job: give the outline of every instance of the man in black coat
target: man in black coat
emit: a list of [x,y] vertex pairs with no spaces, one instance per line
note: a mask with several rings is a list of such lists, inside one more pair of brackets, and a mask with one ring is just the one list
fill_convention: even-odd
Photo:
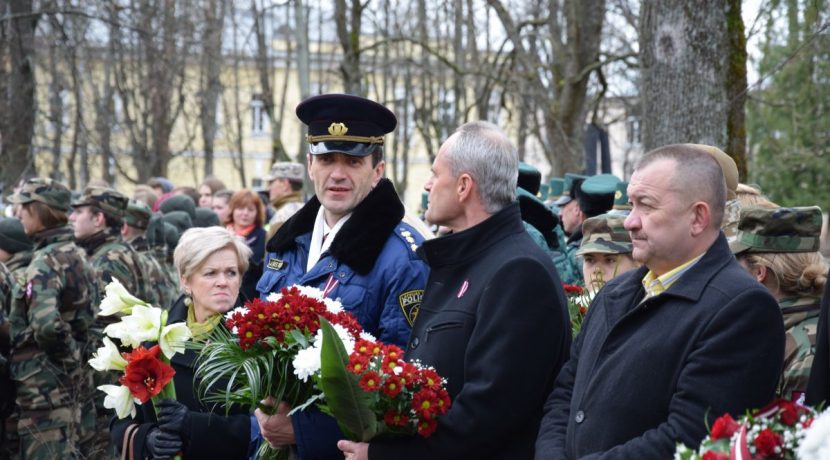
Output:
[[431,270],[421,307],[406,349],[407,360],[419,359],[447,378],[452,407],[439,421],[437,431],[429,438],[417,437],[359,443],[341,441],[337,444],[349,459],[488,459],[519,459],[531,457],[546,395],[566,358],[570,344],[570,328],[564,293],[551,260],[533,241],[522,225],[519,207],[515,200],[518,153],[502,131],[490,123],[476,122],[463,125],[442,146],[432,167],[433,174],[425,188],[430,192],[426,220],[452,229],[451,234],[424,243],[418,251]]
[[826,408],[830,399],[830,282],[825,285],[825,291],[821,301],[821,306],[820,319],[818,325],[814,360],[812,366],[806,397],[806,404],[813,406],[823,403]]
[[579,336],[548,400],[536,446],[536,459],[671,459],[678,441],[696,448],[714,419],[727,411],[735,417],[769,402],[774,396],[783,361],[784,339],[783,321],[775,299],[743,270],[732,256],[725,238],[719,229],[725,206],[725,183],[719,164],[701,149],[693,146],[669,145],[642,157],[627,188],[633,207],[624,224],[633,239],[633,258],[645,266],[610,281],[593,300]]

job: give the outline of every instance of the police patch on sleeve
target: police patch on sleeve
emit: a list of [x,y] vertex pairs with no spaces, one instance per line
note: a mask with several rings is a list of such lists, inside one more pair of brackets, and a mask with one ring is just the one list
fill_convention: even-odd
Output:
[[279,270],[286,266],[288,264],[282,260],[273,258],[269,260],[267,267],[270,269],[275,270]]
[[399,304],[402,310],[404,316],[411,327],[416,319],[420,308],[424,290],[412,290],[401,293],[399,296]]

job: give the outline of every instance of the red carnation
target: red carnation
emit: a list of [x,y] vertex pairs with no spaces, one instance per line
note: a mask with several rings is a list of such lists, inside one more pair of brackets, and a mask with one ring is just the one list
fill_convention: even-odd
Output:
[[409,422],[409,417],[394,410],[390,408],[384,415],[384,424],[391,426],[406,426]]
[[360,378],[359,384],[362,389],[367,392],[372,392],[376,391],[380,388],[380,384],[381,380],[377,372],[373,371],[369,371]]
[[781,445],[782,441],[781,437],[769,428],[766,428],[759,433],[754,442],[758,455],[765,457],[772,457],[777,458],[780,454],[774,450]]
[[417,426],[418,434],[426,438],[433,434],[437,428],[437,421],[431,418],[419,420]]
[[402,390],[403,386],[399,378],[393,375],[392,376],[388,376],[382,387],[382,392],[386,395],[391,398],[395,398]]
[[780,418],[782,423],[788,426],[794,426],[798,420],[799,416],[798,409],[795,403],[788,401],[781,401],[780,406]]
[[719,452],[712,451],[708,451],[703,454],[702,459],[703,460],[729,460],[729,456],[726,454]]
[[716,419],[712,427],[710,436],[712,440],[723,439],[730,439],[735,432],[741,427],[729,414],[725,414],[717,419]]
[[124,354],[128,362],[125,371],[125,375],[120,378],[119,382],[129,388],[132,395],[140,400],[142,404],[147,402],[150,398],[157,395],[171,380],[175,374],[175,370],[169,365],[158,359],[160,347],[156,345],[148,350],[141,346],[137,348],[131,353]]

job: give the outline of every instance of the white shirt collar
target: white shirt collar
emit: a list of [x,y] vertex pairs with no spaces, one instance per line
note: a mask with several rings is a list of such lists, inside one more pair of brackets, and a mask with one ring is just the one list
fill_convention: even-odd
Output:
[[[343,217],[331,228],[327,225],[324,214],[325,210],[322,205],[318,211],[316,218],[309,249],[309,254],[307,263],[306,272],[310,271],[319,260],[322,254],[326,252],[339,231],[352,214],[350,213]],[[322,239],[325,234],[325,240]]]

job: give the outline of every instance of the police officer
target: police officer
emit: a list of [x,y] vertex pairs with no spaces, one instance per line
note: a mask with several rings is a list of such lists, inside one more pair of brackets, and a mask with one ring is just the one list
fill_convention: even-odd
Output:
[[779,396],[785,399],[802,402],[806,392],[816,347],[816,337],[820,308],[820,298],[825,286],[828,267],[819,251],[822,217],[820,208],[814,206],[787,208],[745,208],[741,210],[736,238],[729,245],[740,264],[778,299],[786,331],[786,338],[783,373],[779,387]]
[[[316,195],[283,225],[267,245],[266,267],[256,289],[264,296],[294,284],[318,287],[329,297],[338,298],[366,330],[383,342],[405,345],[418,310],[427,275],[427,268],[414,252],[424,239],[414,228],[403,222],[404,208],[391,182],[383,177],[385,166],[383,159],[384,135],[393,131],[397,122],[393,113],[378,103],[360,97],[341,94],[328,94],[310,98],[299,104],[295,112],[308,127],[308,170]],[[268,418],[258,410],[257,414],[264,437],[275,446],[296,445],[301,458],[343,458],[335,443],[342,437],[334,420],[315,410],[305,410],[285,418],[283,406],[280,414]]]
[[146,232],[152,216],[151,208],[143,202],[130,200],[124,214],[124,222],[121,232],[122,238],[137,252],[142,271],[145,275],[145,281],[149,290],[153,292],[158,301],[155,305],[165,308],[169,308],[177,298],[179,293],[174,284],[170,283],[167,275],[154,257],[146,236]]
[[10,373],[15,385],[19,416],[17,426],[20,445],[17,456],[29,459],[71,458],[79,455],[79,438],[85,435],[79,427],[82,399],[93,391],[89,383],[90,371],[85,361],[94,345],[90,344],[89,329],[94,318],[93,299],[97,297],[95,272],[87,263],[84,251],[75,244],[72,230],[66,225],[70,202],[70,192],[63,184],[47,179],[30,179],[9,201],[19,205],[18,217],[34,245],[32,260],[25,272],[23,286],[16,290],[10,315],[11,333]]

